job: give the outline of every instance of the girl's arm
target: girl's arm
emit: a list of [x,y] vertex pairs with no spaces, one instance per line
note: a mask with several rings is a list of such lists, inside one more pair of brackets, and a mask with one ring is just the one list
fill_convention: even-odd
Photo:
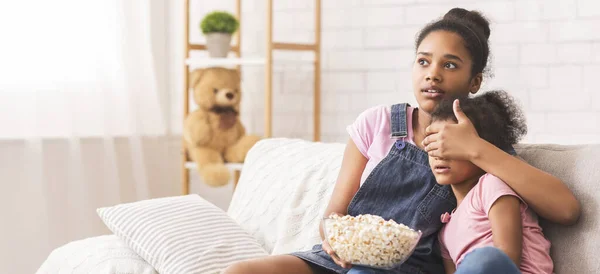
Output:
[[445,259],[445,257],[443,260],[445,271],[448,274],[454,274],[456,270],[455,265],[453,261],[449,259]]
[[489,210],[488,217],[490,221],[492,230],[492,238],[495,246],[507,254],[518,267],[520,265],[522,250],[522,225],[520,209],[520,201],[516,196],[506,195],[497,199]]
[[542,217],[554,222],[567,225],[575,223],[579,217],[581,209],[579,203],[565,184],[559,179],[549,174],[530,165],[524,161],[503,151],[484,140],[480,138],[480,141],[475,143],[473,156],[471,158],[473,163],[487,172],[495,175],[504,181],[536,212]]
[[[360,180],[368,159],[364,157],[351,138],[346,146],[339,174],[328,205],[325,211],[324,217],[330,216],[330,214],[335,213],[343,215],[347,215],[347,208],[350,202],[360,187]],[[344,268],[350,268],[352,264],[340,260],[326,241],[323,241],[322,247],[325,252],[331,256],[335,263]],[[321,239],[324,240],[324,235],[322,225],[319,228]]]
[[427,136],[422,143],[430,156],[453,159],[469,160],[485,171],[498,177],[505,182],[540,216],[553,222],[567,225],[575,223],[578,219],[581,212],[580,205],[574,195],[561,180],[552,175],[534,167],[494,146],[488,142],[480,138],[467,116],[461,111],[457,101],[454,101],[454,111],[459,124],[445,124],[440,127],[431,126],[427,128]]
[[446,274],[452,274],[456,272],[456,267],[452,259],[448,259],[449,255],[448,251],[445,245],[442,241],[441,242],[442,237],[441,231],[438,236],[438,240],[440,241],[440,247],[442,255],[443,263]]
[[[328,205],[325,211],[324,217],[328,217],[332,213],[336,213],[346,215],[348,205],[360,187],[360,180],[368,160],[362,154],[357,147],[354,142],[350,139],[347,144],[344,153],[341,168]],[[322,228],[320,228],[321,239],[324,239]]]

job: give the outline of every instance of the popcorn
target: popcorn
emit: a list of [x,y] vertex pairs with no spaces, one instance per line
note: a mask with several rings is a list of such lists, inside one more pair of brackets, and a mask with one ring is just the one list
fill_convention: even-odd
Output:
[[343,260],[356,265],[364,265],[381,268],[390,268],[405,261],[409,257],[421,236],[421,232],[413,230],[403,224],[398,224],[393,220],[385,221],[381,216],[366,214],[354,217],[349,215],[343,216],[333,215],[324,221],[324,229],[327,241],[336,254]]

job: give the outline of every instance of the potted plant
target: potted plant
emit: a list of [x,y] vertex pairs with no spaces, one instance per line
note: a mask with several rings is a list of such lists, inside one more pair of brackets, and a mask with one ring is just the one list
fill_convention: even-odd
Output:
[[239,21],[231,14],[224,11],[215,11],[206,15],[203,19],[200,25],[201,31],[206,37],[206,46],[209,53],[209,56],[217,58],[222,58],[227,56],[231,48],[231,42],[232,34],[239,29]]

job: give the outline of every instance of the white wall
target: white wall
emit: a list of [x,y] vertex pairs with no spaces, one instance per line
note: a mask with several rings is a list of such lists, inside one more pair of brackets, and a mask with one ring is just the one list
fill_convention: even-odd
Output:
[[[456,6],[483,11],[492,21],[492,34],[490,38],[494,58],[492,63],[495,76],[483,88],[505,88],[522,102],[528,116],[530,132],[525,141],[529,142],[580,143],[600,142],[600,89],[596,85],[596,76],[600,71],[600,2],[593,0],[552,0],[538,1],[490,0],[486,1],[418,0],[323,0],[322,105],[322,139],[326,141],[344,141],[346,137],[345,128],[362,110],[377,104],[389,104],[405,101],[414,103],[411,93],[410,66],[413,56],[414,35],[423,25]],[[312,120],[312,73],[309,66],[277,65],[274,79],[275,101],[274,134],[278,136],[311,138]],[[275,19],[274,36],[277,41],[312,42],[313,18],[312,10],[314,0],[276,0],[275,5]],[[183,70],[182,3],[173,3],[169,8],[168,49],[171,96],[171,125],[175,134],[181,132],[181,74]],[[244,94],[243,121],[252,132],[261,134],[263,129],[263,101],[262,90],[264,83],[263,67],[244,67]],[[243,55],[248,56],[262,55],[264,51],[265,0],[243,0]],[[234,1],[192,0],[192,41],[202,42],[203,38],[197,26],[204,14],[216,9],[234,10]],[[276,58],[288,57],[277,53]]]

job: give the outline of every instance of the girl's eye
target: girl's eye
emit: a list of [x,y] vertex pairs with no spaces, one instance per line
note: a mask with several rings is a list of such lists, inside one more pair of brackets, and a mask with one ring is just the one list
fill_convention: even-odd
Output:
[[217,88],[213,88],[213,91],[215,94],[218,93],[218,89]]
[[421,65],[426,65],[430,63],[426,60],[424,59],[418,59],[418,63]]
[[453,69],[457,68],[456,64],[449,62],[445,64],[445,67],[449,69]]

